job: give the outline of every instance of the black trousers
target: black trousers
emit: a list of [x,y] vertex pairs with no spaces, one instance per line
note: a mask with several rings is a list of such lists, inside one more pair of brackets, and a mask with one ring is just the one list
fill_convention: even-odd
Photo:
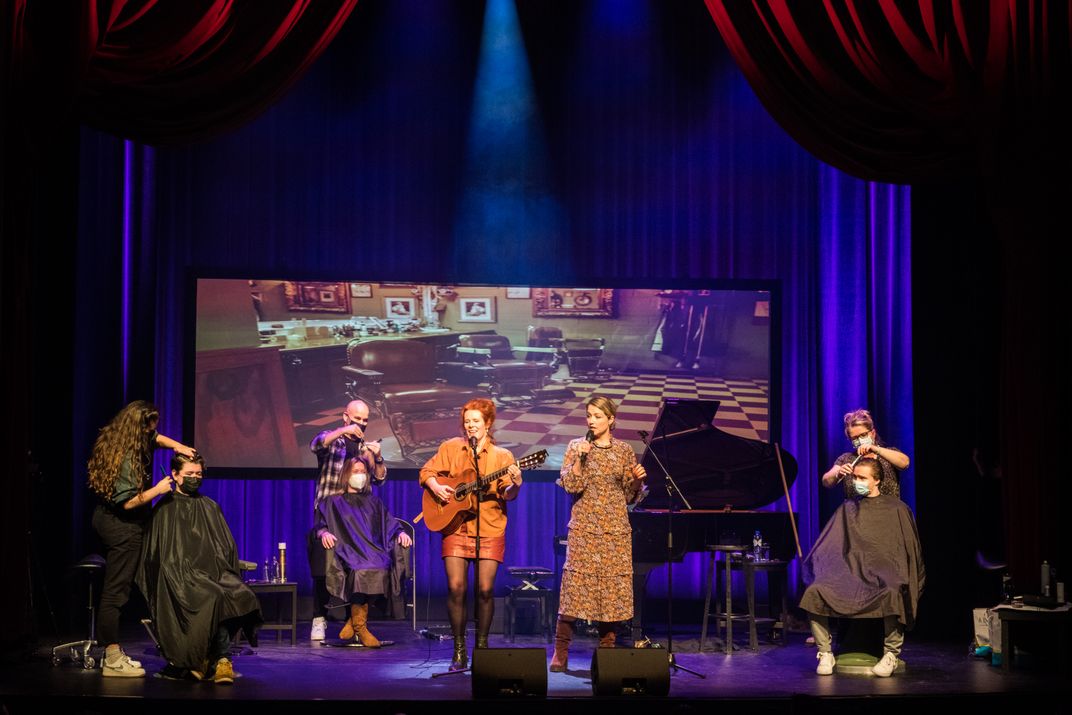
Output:
[[106,563],[97,624],[98,642],[104,646],[119,642],[119,621],[120,609],[127,603],[141,557],[142,544],[146,526],[144,513],[139,513],[125,519],[103,505],[98,505],[92,517],[92,525],[102,540],[106,550],[105,559]]
[[307,543],[307,550],[308,562],[313,583],[313,605],[314,617],[326,617],[327,613],[326,606],[330,599],[326,586],[326,552],[320,540],[316,535],[317,530],[315,526],[308,534]]

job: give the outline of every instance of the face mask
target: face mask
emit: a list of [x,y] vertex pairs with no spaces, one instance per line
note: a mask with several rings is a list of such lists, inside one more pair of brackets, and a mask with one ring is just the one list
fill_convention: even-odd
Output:
[[363,472],[354,472],[349,477],[348,483],[350,487],[358,491],[362,491],[368,483],[368,475]]
[[183,483],[178,487],[185,495],[193,495],[197,493],[202,483],[202,478],[198,477],[183,477]]
[[870,435],[865,434],[852,440],[852,445],[854,448],[858,448],[862,446],[870,446],[874,445],[874,441]]
[[870,494],[870,488],[867,483],[860,480],[854,480],[853,486],[857,494],[861,496],[866,496]]

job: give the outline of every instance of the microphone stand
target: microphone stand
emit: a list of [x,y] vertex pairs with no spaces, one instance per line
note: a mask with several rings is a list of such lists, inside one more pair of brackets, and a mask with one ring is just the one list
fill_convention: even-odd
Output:
[[[480,518],[482,489],[478,488],[475,494],[476,506],[475,562],[474,569],[474,595],[479,593],[479,570],[481,539],[480,530]],[[478,487],[481,477],[479,465],[478,444],[475,437],[471,437],[469,444],[472,455],[474,467],[476,474],[476,482]],[[444,676],[464,673],[471,671],[471,660],[470,665],[464,669],[444,671],[432,674],[432,679]],[[465,571],[468,572],[468,564]]]
[[667,647],[669,664],[671,668],[687,672],[702,679],[706,679],[706,675],[678,664],[673,650],[672,581],[673,546],[672,517],[674,509],[674,496],[675,492],[681,499],[687,509],[692,508],[684,494],[680,490],[667,469],[647,440],[648,435],[646,431],[640,430],[638,434],[662,472],[668,499],[667,518],[667,555],[666,559],[667,571]]

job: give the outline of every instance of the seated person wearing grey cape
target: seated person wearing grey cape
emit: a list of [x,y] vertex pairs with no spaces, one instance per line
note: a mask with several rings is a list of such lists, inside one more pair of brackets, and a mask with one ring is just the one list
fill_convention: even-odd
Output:
[[804,579],[809,585],[801,598],[800,607],[809,613],[812,632],[818,648],[818,675],[831,675],[835,664],[828,617],[855,618],[883,618],[885,633],[883,658],[871,669],[874,675],[887,678],[896,670],[906,630],[913,626],[925,580],[925,573],[916,526],[909,508],[894,495],[880,493],[881,470],[876,460],[860,459],[853,467],[854,496],[843,503],[829,520],[804,562]]
[[339,633],[339,639],[346,640],[356,639],[365,647],[379,647],[382,643],[367,629],[369,602],[388,593],[393,544],[397,541],[403,547],[411,546],[412,540],[378,497],[372,491],[366,463],[356,455],[346,457],[341,476],[347,483],[346,492],[321,500],[316,511],[316,534],[328,554],[325,578],[326,591],[336,600],[349,605],[349,617]]
[[257,597],[241,580],[235,541],[218,504],[199,492],[205,468],[202,456],[187,457],[176,453],[171,463],[171,476],[177,486],[177,490],[166,495],[156,504],[145,540],[136,582],[145,596],[155,627],[160,648],[169,665],[163,672],[164,677],[183,677],[187,672],[198,680],[211,678],[218,684],[232,684],[235,676],[228,654],[230,643],[240,628],[252,644],[256,644],[256,630],[262,622]]

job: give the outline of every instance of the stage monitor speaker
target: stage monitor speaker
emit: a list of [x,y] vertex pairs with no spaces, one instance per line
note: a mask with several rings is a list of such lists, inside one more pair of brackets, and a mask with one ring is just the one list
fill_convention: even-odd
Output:
[[593,655],[591,666],[591,675],[593,694],[599,696],[617,696],[626,695],[649,696],[667,696],[670,688],[669,658],[666,650],[650,648],[597,648]]
[[547,697],[547,660],[546,651],[542,648],[480,648],[473,650],[471,676],[473,698],[527,697]]

